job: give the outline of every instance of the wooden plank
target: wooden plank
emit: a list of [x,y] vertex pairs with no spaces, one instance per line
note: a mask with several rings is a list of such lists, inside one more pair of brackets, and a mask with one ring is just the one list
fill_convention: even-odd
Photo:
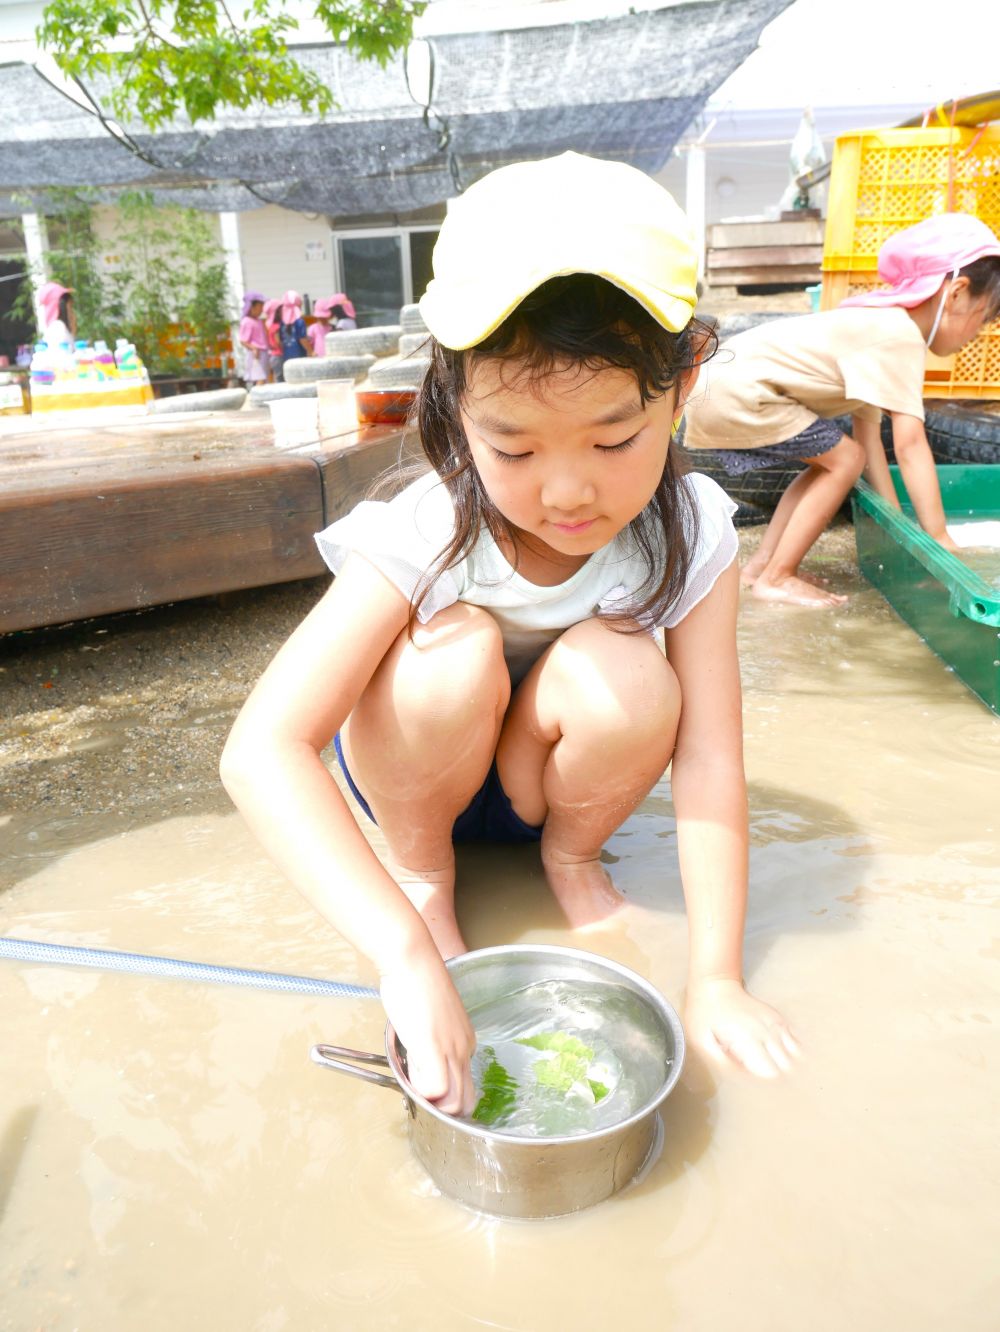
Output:
[[325,522],[329,524],[348,513],[369,491],[375,483],[385,477],[391,489],[391,474],[402,466],[425,460],[415,431],[405,431],[397,426],[372,427],[330,442],[314,455],[322,476]]
[[712,248],[707,251],[706,263],[709,268],[718,269],[763,266],[777,267],[786,265],[790,266],[806,264],[820,268],[822,260],[822,247],[811,245],[789,245],[785,246],[766,246],[720,249]]
[[709,225],[706,230],[706,240],[709,247],[736,247],[783,244],[823,244],[825,225],[822,219],[803,218],[789,221],[755,219],[744,222],[718,223]]
[[729,286],[758,285],[780,283],[808,286],[820,282],[820,269],[806,266],[766,267],[735,270],[707,271],[705,281],[708,286]]
[[380,474],[418,448],[397,426],[359,428],[313,446],[289,451],[277,450],[267,411],[157,418],[112,418],[93,424],[66,417],[50,423],[29,417],[0,436],[0,632],[32,628],[194,597],[323,574],[325,567],[314,544],[314,533],[355,506]]
[[324,569],[312,538],[323,522],[320,473],[310,460],[273,457],[232,464],[151,472],[147,477],[110,478],[84,485],[77,480],[4,496],[0,503],[0,631],[37,627],[220,592],[316,575]]

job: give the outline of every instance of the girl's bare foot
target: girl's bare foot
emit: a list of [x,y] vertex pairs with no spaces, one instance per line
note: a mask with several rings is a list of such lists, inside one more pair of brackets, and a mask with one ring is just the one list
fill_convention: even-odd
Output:
[[625,899],[615,887],[608,873],[598,859],[575,860],[543,847],[542,859],[547,881],[571,928],[580,928],[603,921],[626,905]]
[[847,596],[835,594],[795,575],[791,575],[779,581],[770,581],[762,575],[754,583],[751,590],[754,597],[762,600],[814,608],[833,608],[845,604],[848,600]]
[[815,587],[824,588],[829,587],[830,583],[829,579],[821,575],[810,573],[800,570],[797,576],[803,581],[810,584]]
[[766,566],[766,561],[757,561],[755,557],[751,557],[741,568],[739,577],[742,587],[751,587],[763,571]]
[[414,870],[390,860],[387,864],[388,871],[423,919],[441,956],[446,959],[468,951],[459,929],[454,908],[455,864],[441,869]]
[[[752,587],[757,580],[763,573],[766,567],[766,563],[758,563],[752,558],[740,570],[740,582],[743,587],[748,588]],[[800,570],[797,576],[803,581],[817,587],[829,587],[829,579],[817,574],[808,573]]]

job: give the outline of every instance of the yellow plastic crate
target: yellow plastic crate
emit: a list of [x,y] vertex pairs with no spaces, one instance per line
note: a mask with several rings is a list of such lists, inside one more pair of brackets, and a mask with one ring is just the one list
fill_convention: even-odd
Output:
[[[846,134],[837,139],[833,156],[824,246],[821,309],[834,309],[845,296],[881,285],[877,272],[877,256],[882,243],[896,231],[942,211],[963,211],[979,217],[1000,236],[1000,127],[970,128],[889,129]],[[929,356],[924,391],[929,397],[1000,398],[1000,320],[996,320],[955,357],[941,358]]]

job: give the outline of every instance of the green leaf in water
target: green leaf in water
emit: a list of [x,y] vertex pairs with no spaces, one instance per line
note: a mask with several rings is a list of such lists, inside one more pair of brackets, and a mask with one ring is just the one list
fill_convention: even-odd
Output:
[[586,1077],[596,1052],[578,1038],[563,1032],[550,1032],[519,1039],[518,1043],[544,1051],[553,1053],[553,1058],[537,1062],[534,1066],[535,1076],[540,1085],[566,1093],[577,1083],[589,1086],[596,1103],[609,1094],[609,1089],[604,1083]]
[[518,1039],[517,1043],[545,1051],[551,1051],[558,1054],[565,1053],[576,1056],[590,1063],[594,1058],[594,1050],[587,1046],[576,1037],[564,1032],[551,1032]]
[[491,1058],[482,1075],[482,1093],[471,1117],[476,1121],[487,1126],[494,1124],[510,1110],[515,1103],[518,1087],[518,1083],[496,1059],[493,1047],[485,1047],[484,1053]]

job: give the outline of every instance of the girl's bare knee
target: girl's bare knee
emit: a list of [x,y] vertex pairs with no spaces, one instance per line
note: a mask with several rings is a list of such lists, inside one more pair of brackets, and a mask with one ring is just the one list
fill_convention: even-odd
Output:
[[866,460],[865,449],[860,442],[847,435],[843,435],[839,443],[825,454],[819,456],[816,462],[823,470],[837,474],[852,484],[862,473]]
[[465,716],[481,717],[495,708],[501,717],[509,701],[510,685],[504,657],[501,631],[493,617],[479,608],[459,603],[435,614],[427,623],[415,625],[412,634],[404,630],[384,658],[354,713],[382,713],[388,703],[392,715],[411,720],[423,714],[444,730],[461,724]]
[[623,736],[633,730],[642,734],[670,724],[680,714],[681,690],[675,672],[654,639],[646,632],[624,633],[595,618],[573,627],[564,634],[553,651],[554,680],[568,716],[586,714],[592,723],[602,721]]

